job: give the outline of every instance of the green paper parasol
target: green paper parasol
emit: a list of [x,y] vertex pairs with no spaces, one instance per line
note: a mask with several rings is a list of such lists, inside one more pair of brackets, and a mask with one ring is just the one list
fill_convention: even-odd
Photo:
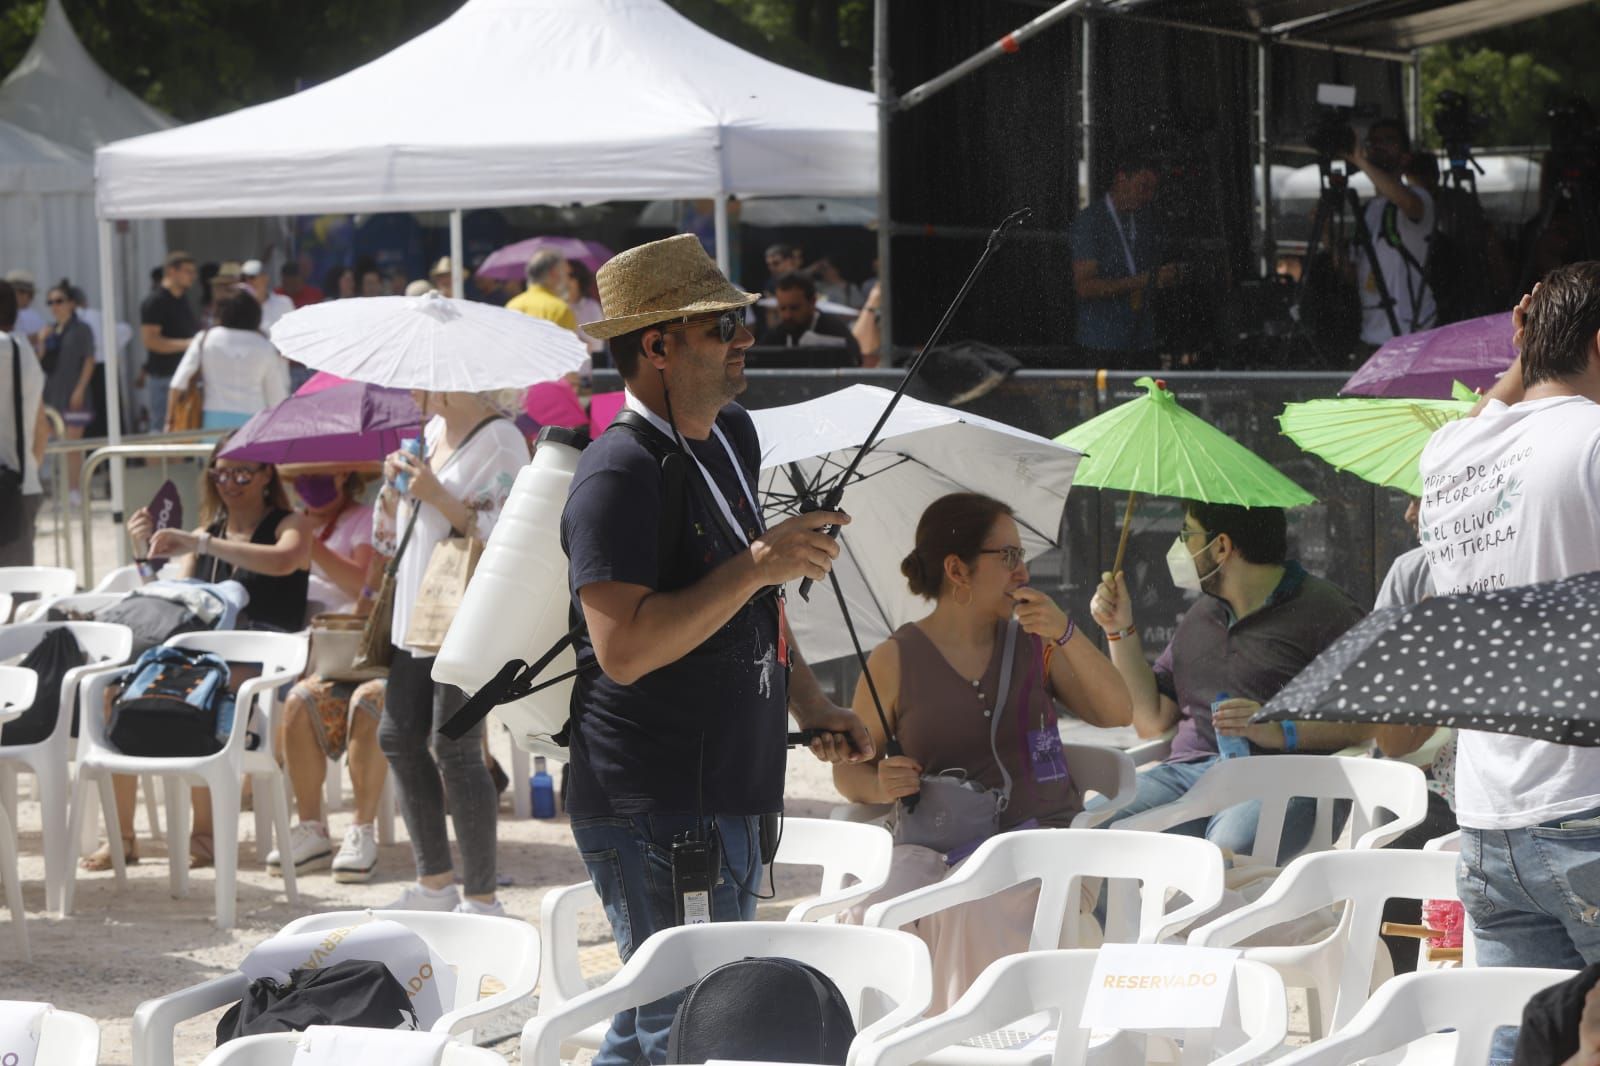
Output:
[[1401,490],[1412,496],[1421,496],[1420,455],[1433,433],[1443,425],[1468,415],[1479,398],[1467,387],[1456,382],[1453,399],[1354,398],[1326,399],[1287,404],[1278,419],[1283,433],[1302,448],[1342,471],[1347,471],[1371,483]]
[[1055,441],[1086,453],[1075,473],[1074,484],[1130,492],[1122,536],[1113,570],[1120,568],[1127,541],[1132,510],[1137,493],[1251,507],[1296,507],[1314,502],[1314,497],[1254,453],[1202,419],[1182,408],[1163,382],[1143,376],[1134,383],[1147,390],[1147,395],[1124,403],[1056,437]]

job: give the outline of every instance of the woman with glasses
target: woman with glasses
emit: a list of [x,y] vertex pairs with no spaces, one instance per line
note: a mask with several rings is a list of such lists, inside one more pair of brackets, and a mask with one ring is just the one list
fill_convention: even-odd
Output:
[[[999,830],[1067,825],[1083,808],[1082,796],[1068,774],[1057,728],[1057,704],[1092,726],[1121,726],[1131,722],[1130,693],[1111,663],[1047,595],[1029,586],[1020,531],[1007,504],[984,495],[958,492],[933,501],[919,519],[914,548],[900,566],[912,593],[935,603],[929,615],[901,627],[871,654],[868,664],[889,724],[904,754],[883,755],[871,762],[834,764],[835,787],[851,802],[886,805],[920,793],[929,775],[956,775],[1005,797]],[[945,1009],[991,961],[1027,948],[1037,890],[1024,887],[922,919],[912,930],[929,944],[937,979],[930,1014]],[[857,921],[868,905],[943,880],[984,837],[932,847],[902,804],[896,813],[896,845],[887,884],[852,912]],[[854,710],[873,735],[875,751],[886,751],[884,728],[864,680],[855,693]]]
[[[79,305],[74,287],[64,278],[47,294],[47,305],[54,322],[45,333],[41,361],[47,374],[43,401],[62,415],[67,439],[81,439],[95,414],[91,389],[95,368],[93,330],[76,313]],[[80,501],[80,477],[83,460],[82,452],[72,452],[68,458],[68,474],[71,502],[75,507]]]
[[[223,436],[210,455],[202,482],[201,526],[195,530],[156,529],[148,507],[134,512],[126,522],[136,558],[173,558],[176,576],[209,582],[238,581],[249,594],[249,603],[239,617],[239,627],[294,631],[304,627],[312,541],[311,520],[292,510],[275,466],[218,458],[230,439]],[[211,866],[214,856],[209,798],[203,788],[193,790],[193,829],[190,840],[190,867]],[[136,778],[118,775],[114,779],[121,836],[128,861],[138,861],[133,822],[136,797]],[[85,870],[103,870],[111,868],[109,848],[103,847],[82,861]]]

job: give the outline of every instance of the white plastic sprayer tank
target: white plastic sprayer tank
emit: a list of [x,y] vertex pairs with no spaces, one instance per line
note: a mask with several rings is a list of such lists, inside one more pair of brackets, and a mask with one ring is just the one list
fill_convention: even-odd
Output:
[[[432,678],[474,694],[510,660],[535,661],[570,630],[567,560],[560,543],[560,520],[583,440],[582,432],[549,426],[541,431],[532,461],[519,473],[504,509],[489,538],[433,666]],[[518,746],[566,762],[569,753],[549,739],[566,724],[573,685],[570,679],[493,710],[508,727]],[[547,680],[573,670],[577,661],[569,646],[547,667],[538,680]]]

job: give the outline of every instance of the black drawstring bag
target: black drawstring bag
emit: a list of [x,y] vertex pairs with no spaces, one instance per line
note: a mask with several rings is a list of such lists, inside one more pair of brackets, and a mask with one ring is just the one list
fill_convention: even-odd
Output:
[[420,1029],[406,990],[383,963],[348,959],[324,968],[292,970],[288,985],[267,978],[251,982],[243,999],[224,1014],[215,1029],[218,1046],[238,1037],[288,1031],[300,1032],[314,1025],[340,1025],[382,1029]]
[[797,961],[779,957],[746,958],[716,968],[689,989],[676,1012],[669,1038],[667,1062],[675,1064],[702,1063],[712,1059],[808,1063],[820,1066],[843,1066],[856,1031],[849,1007],[836,985],[824,973]]
[[61,710],[60,703],[61,685],[68,671],[86,664],[87,658],[70,629],[63,627],[50,630],[19,665],[35,671],[38,676],[36,693],[33,704],[17,718],[0,729],[0,746],[30,745],[44,741],[54,732]]

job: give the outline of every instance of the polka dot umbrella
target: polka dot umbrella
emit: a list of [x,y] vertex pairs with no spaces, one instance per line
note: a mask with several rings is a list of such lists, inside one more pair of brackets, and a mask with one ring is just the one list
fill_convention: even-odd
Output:
[[1568,744],[1600,746],[1600,571],[1555,581],[1488,592],[1435,597],[1413,606],[1378,609],[1329,646],[1256,715],[1254,721],[1304,720],[1466,728]]

